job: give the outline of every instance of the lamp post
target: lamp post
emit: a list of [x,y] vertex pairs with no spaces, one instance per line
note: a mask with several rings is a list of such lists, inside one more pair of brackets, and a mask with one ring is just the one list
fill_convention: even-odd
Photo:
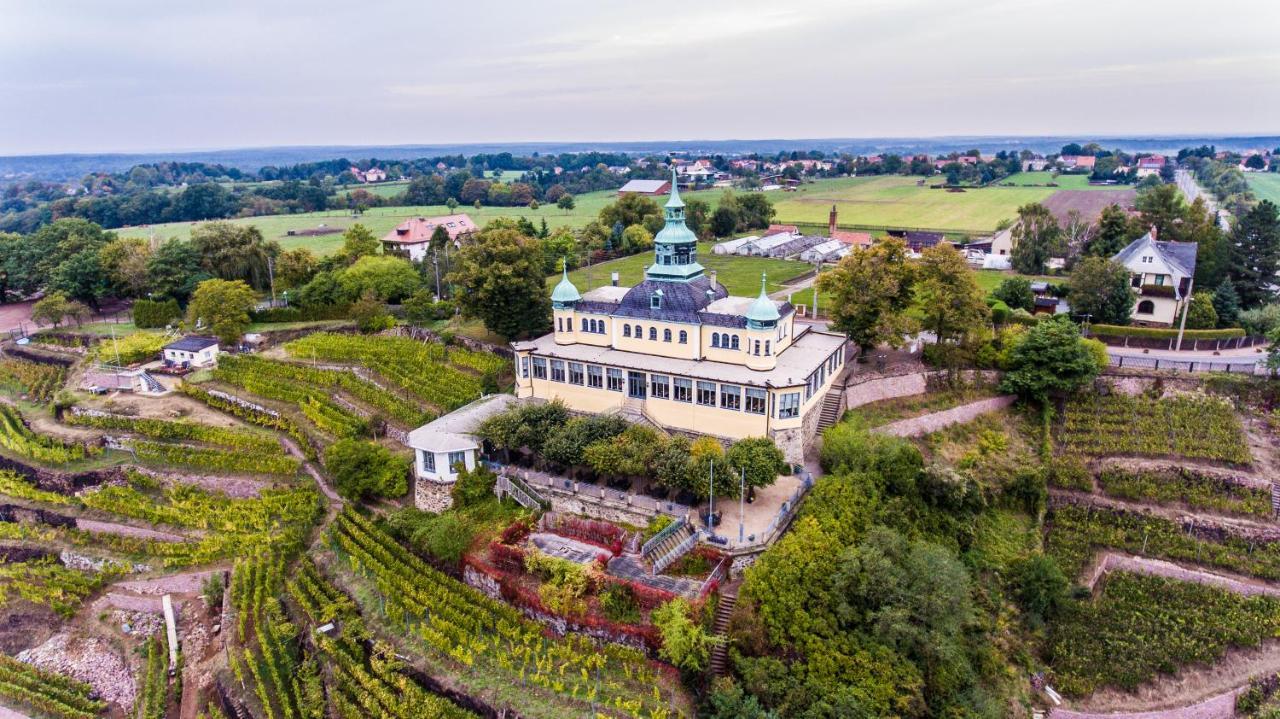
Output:
[[745,468],[742,468],[740,482],[740,513],[739,542],[741,545],[744,541],[745,533],[744,515],[745,511]]
[[711,460],[710,470],[709,491],[709,507],[707,520],[708,530],[711,536],[715,536],[714,521],[714,460]]

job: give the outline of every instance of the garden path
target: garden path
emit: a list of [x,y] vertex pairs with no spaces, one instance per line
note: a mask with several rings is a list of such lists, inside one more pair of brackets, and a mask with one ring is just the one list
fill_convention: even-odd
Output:
[[28,715],[8,708],[9,707],[0,706],[0,719],[31,719]]
[[321,490],[332,502],[341,503],[342,499],[328,484],[312,463],[308,461],[296,443],[289,437],[281,436],[280,439],[289,454],[302,460],[305,471],[315,479]]
[[1235,697],[1243,690],[1242,686],[1194,704],[1176,708],[1150,711],[1117,713],[1103,713],[1057,709],[1052,710],[1049,715],[1049,719],[1232,719],[1235,715]]

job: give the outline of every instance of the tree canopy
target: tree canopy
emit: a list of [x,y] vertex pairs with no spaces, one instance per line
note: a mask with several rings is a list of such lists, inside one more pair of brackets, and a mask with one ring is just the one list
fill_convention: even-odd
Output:
[[541,252],[538,243],[508,225],[494,221],[480,232],[457,254],[449,279],[458,289],[457,300],[465,315],[482,319],[487,329],[507,339],[543,333],[551,327],[550,295],[546,285]]
[[1127,325],[1137,297],[1131,285],[1129,269],[1114,260],[1097,257],[1086,257],[1077,264],[1069,281],[1069,299],[1074,313],[1078,315],[1088,315],[1091,322],[1104,324]]
[[904,343],[904,335],[914,329],[915,323],[906,313],[912,302],[916,271],[908,262],[906,244],[897,238],[888,238],[864,250],[849,254],[831,270],[818,276],[818,290],[833,297],[830,310],[832,328],[843,333],[865,353],[880,343],[898,347]]
[[242,281],[230,281],[219,279],[211,279],[200,283],[193,294],[187,310],[189,326],[195,327],[199,323],[220,339],[224,345],[236,346],[250,323],[250,313],[256,305],[256,297],[252,289]]

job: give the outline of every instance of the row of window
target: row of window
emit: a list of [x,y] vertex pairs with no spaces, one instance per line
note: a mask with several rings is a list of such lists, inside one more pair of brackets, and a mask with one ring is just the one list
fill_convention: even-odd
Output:
[[[767,389],[718,383],[657,374],[631,373],[633,383],[630,393],[643,395],[646,390],[649,397],[762,415],[769,413]],[[620,369],[539,357],[523,357],[522,362],[523,376],[554,381],[623,393],[626,388],[626,374]],[[798,417],[801,403],[800,392],[780,394],[777,409],[777,417],[782,419]]]
[[838,350],[830,355],[814,372],[810,374],[807,380],[805,392],[805,400],[809,400],[816,391],[824,385],[828,374],[834,374],[844,363],[844,355],[842,350]]
[[[424,470],[427,472],[436,473],[436,468],[435,453],[420,449],[420,454]],[[462,451],[448,453],[448,466],[450,469],[460,466],[465,467],[465,452]]]
[[[643,328],[639,325],[628,325],[624,323],[622,326],[623,332],[623,337],[629,338],[644,339],[644,335]],[[658,341],[658,328],[650,326],[648,332],[648,339],[651,341]],[[673,334],[670,329],[663,329],[662,334],[662,338],[664,342],[672,342]],[[678,334],[678,342],[685,345],[688,341],[688,333],[684,330],[680,330]]]

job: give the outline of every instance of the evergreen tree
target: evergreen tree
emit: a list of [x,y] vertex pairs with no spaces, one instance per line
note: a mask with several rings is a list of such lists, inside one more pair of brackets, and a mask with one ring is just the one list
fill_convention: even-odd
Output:
[[1210,292],[1195,292],[1187,305],[1187,314],[1186,329],[1212,329],[1217,325],[1219,319],[1213,304],[1213,298]]
[[1238,219],[1232,231],[1232,260],[1229,274],[1240,298],[1240,304],[1243,308],[1250,309],[1266,303],[1275,296],[1270,288],[1280,265],[1280,221],[1276,205],[1270,201],[1264,200]]
[[1216,289],[1213,294],[1213,307],[1216,312],[1219,326],[1224,327],[1233,327],[1237,325],[1240,310],[1239,295],[1230,281],[1224,280]]
[[1103,210],[1099,219],[1098,229],[1093,239],[1086,248],[1086,254],[1097,257],[1108,258],[1112,257],[1122,249],[1131,241],[1128,223],[1128,215],[1119,205],[1113,204]]

